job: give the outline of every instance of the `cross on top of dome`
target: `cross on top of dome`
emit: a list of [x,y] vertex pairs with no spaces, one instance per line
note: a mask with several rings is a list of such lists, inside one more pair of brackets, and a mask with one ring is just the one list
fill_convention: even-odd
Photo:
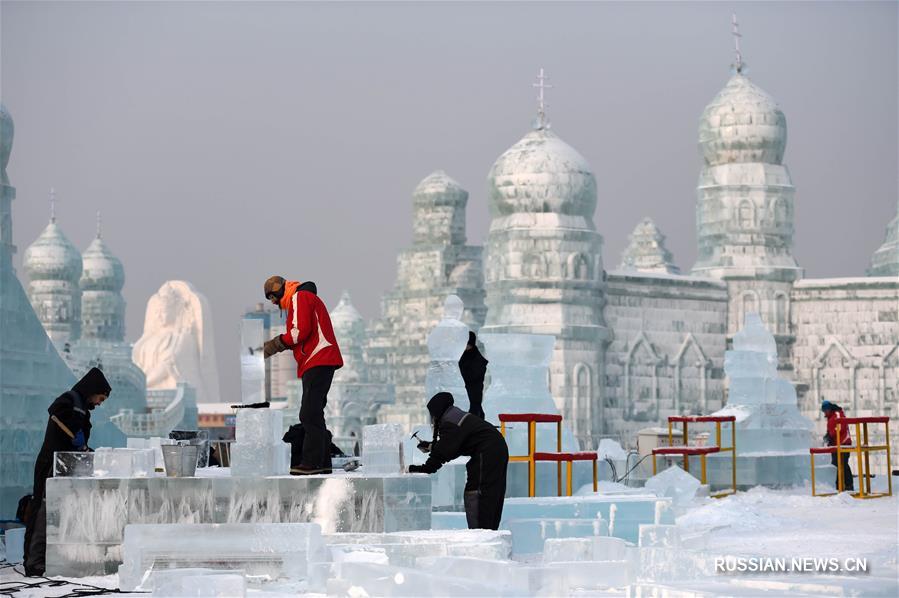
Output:
[[49,191],[50,220],[51,223],[55,223],[56,217],[55,211],[57,199],[56,195],[55,188],[51,187]]
[[544,70],[541,66],[537,78],[537,82],[532,84],[533,87],[538,89],[537,102],[538,100],[538,116],[535,125],[535,129],[540,130],[549,129],[549,122],[545,112],[548,105],[545,100],[545,90],[554,86],[546,83],[547,78],[544,74]]
[[747,65],[743,61],[740,46],[740,39],[742,36],[739,30],[739,25],[737,19],[736,14],[732,12],[732,34],[734,39],[736,60],[734,64],[732,65],[736,73],[741,74]]

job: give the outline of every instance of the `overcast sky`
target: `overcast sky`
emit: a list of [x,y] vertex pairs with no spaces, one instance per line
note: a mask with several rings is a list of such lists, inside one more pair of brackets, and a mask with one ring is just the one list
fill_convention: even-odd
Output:
[[738,12],[749,76],[778,101],[788,120],[787,162],[796,188],[794,253],[809,277],[861,276],[897,207],[897,2],[710,3],[275,3],[3,2],[0,6],[2,24],[0,94],[16,123],[16,136],[8,172],[18,194],[13,209],[18,275],[24,280],[20,257],[48,222],[47,189],[58,190],[57,220],[80,251],[93,239],[95,210],[103,210],[104,238],[126,266],[127,336],[132,342],[141,335],[147,299],[168,279],[187,279],[208,296],[213,310],[224,401],[238,399],[237,318],[260,299],[262,282],[271,274],[318,282],[321,296],[332,308],[344,288],[366,319],[379,315],[379,298],[395,281],[397,252],[411,241],[411,193],[418,181],[435,169],[444,169],[470,192],[467,217],[469,243],[483,244],[487,229],[486,176],[495,158],[527,132],[535,113],[534,76],[544,66],[554,88],[547,92],[554,131],[586,157],[595,172],[599,199],[594,222],[603,236],[606,269],[616,268],[629,233],[643,216],[651,216],[666,235],[678,266],[688,271],[696,257],[695,188],[701,163],[697,148],[697,123],[704,107],[725,84],[733,57],[730,12]]

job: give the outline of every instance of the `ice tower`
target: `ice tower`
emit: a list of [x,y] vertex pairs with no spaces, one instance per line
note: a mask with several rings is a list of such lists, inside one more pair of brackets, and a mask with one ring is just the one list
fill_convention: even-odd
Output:
[[884,242],[872,256],[870,266],[867,272],[868,276],[899,276],[899,201],[897,201],[897,214],[890,222],[887,226],[885,239]]
[[396,403],[380,409],[378,419],[382,422],[400,423],[408,427],[420,423],[422,391],[429,362],[426,339],[431,330],[442,317],[444,301],[448,295],[458,295],[466,305],[461,320],[473,330],[478,330],[484,321],[484,296],[480,246],[466,245],[465,210],[469,193],[443,171],[436,171],[421,181],[413,193],[413,245],[401,252],[397,259],[397,278],[392,290],[383,296],[380,319],[372,324],[365,349],[373,382],[395,384]]
[[600,390],[603,377],[604,346],[609,334],[603,316],[604,295],[603,268],[601,254],[602,238],[595,228],[593,218],[597,199],[594,175],[584,158],[550,129],[543,101],[544,78],[542,69],[537,85],[540,92],[536,127],[502,154],[495,162],[488,176],[489,205],[491,218],[486,250],[485,279],[487,316],[483,332],[504,333],[547,334],[556,338],[550,370],[550,389],[559,409],[583,447],[597,443],[600,427]]
[[776,335],[782,358],[786,356],[786,348],[793,340],[790,324],[790,293],[793,282],[802,277],[803,272],[792,255],[794,204],[794,187],[788,170],[783,161],[787,138],[787,129],[785,116],[772,97],[748,78],[740,50],[735,20],[736,59],[731,77],[725,86],[704,109],[699,126],[699,144],[704,163],[699,179],[696,212],[698,244],[698,259],[692,269],[693,274],[727,281],[729,300],[728,336],[734,336],[747,313],[760,313],[762,319]]
[[12,234],[12,202],[15,197],[15,188],[10,185],[6,169],[12,148],[14,128],[12,119],[4,106],[0,103],[0,331],[0,452],[4,456],[0,461],[0,518],[11,519],[14,514],[19,498],[29,492],[32,484],[34,460],[42,441],[47,419],[46,408],[54,398],[72,386],[75,381],[74,376],[61,358],[36,315],[12,266],[12,258],[15,251]]
[[[714,415],[736,415],[737,465],[737,482],[739,487],[744,488],[756,485],[781,486],[800,484],[809,476],[809,448],[812,444],[814,426],[812,421],[801,415],[795,390],[791,383],[777,374],[777,349],[774,336],[766,329],[757,313],[748,313],[745,318],[745,326],[733,337],[733,350],[726,351],[725,366],[729,388],[727,406]],[[722,486],[729,485],[731,456],[715,456],[710,461],[710,483]]]
[[629,237],[629,244],[622,255],[622,261],[618,268],[622,271],[634,271],[667,274],[677,274],[681,272],[674,263],[672,254],[665,245],[665,237],[650,217],[646,217],[640,222]]
[[58,225],[55,210],[56,197],[55,190],[50,190],[50,221],[41,234],[25,251],[23,265],[29,280],[28,295],[34,310],[48,334],[60,350],[64,350],[67,344],[80,338],[81,290],[79,283],[82,273],[82,260],[80,254]]

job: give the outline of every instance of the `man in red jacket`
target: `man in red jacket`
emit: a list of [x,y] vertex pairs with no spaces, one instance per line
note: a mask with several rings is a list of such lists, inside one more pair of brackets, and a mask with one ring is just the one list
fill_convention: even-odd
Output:
[[[827,432],[824,438],[827,446],[837,446],[837,424],[840,419],[846,418],[842,408],[838,405],[825,400],[822,404],[821,408],[827,420]],[[854,491],[854,484],[853,475],[849,465],[849,461],[850,453],[841,453],[841,461],[838,465],[836,453],[831,454],[832,464],[843,469],[844,490],[849,491]],[[851,446],[851,438],[848,424],[841,424],[839,434],[839,445],[844,446]],[[839,474],[837,474],[835,485],[839,491]]]
[[297,375],[302,381],[302,396],[299,417],[305,432],[301,465],[290,468],[293,475],[305,475],[331,472],[330,443],[325,423],[324,412],[330,387],[335,371],[344,365],[327,308],[317,295],[316,285],[312,282],[286,281],[282,276],[272,276],[264,284],[265,297],[274,304],[287,311],[286,332],[264,343],[264,358],[291,348],[297,364]]

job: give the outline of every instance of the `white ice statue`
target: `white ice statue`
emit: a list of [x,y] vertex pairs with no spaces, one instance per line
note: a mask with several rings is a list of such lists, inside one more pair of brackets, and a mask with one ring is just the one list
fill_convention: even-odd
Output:
[[214,402],[219,400],[219,388],[210,305],[207,299],[186,281],[168,281],[148,300],[143,334],[133,348],[133,361],[145,372],[148,390],[173,389],[180,382],[185,382],[196,388],[197,402]]
[[469,408],[469,400],[458,364],[468,342],[469,329],[461,320],[464,309],[463,301],[457,295],[449,295],[444,304],[444,314],[442,319],[429,335],[427,340],[430,360],[425,383],[425,396],[423,400],[425,404],[435,393],[448,392],[454,396],[454,405],[466,412]]

